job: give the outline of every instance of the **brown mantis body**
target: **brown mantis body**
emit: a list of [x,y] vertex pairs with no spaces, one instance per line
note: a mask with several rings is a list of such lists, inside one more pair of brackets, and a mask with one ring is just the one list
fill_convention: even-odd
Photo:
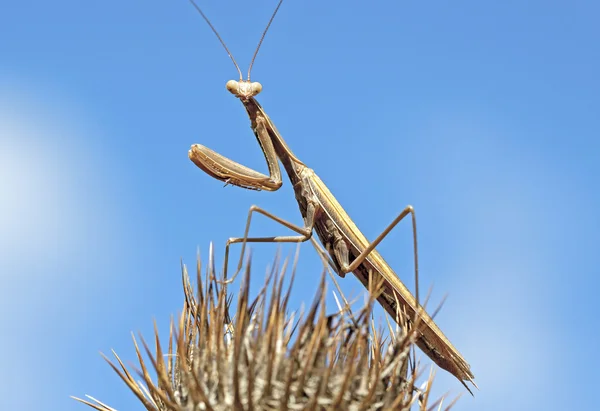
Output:
[[[318,176],[293,154],[269,117],[254,97],[263,88],[259,83],[243,80],[240,71],[240,81],[230,80],[227,84],[227,89],[242,101],[251,121],[251,127],[265,156],[269,172],[268,176],[233,161],[201,145],[193,145],[189,153],[190,159],[201,169],[218,180],[247,189],[274,191],[280,188],[282,183],[279,161],[283,166],[292,184],[304,223],[303,227],[292,224],[256,206],[250,208],[244,237],[228,239],[226,248],[224,272],[226,276],[229,246],[234,243],[243,243],[238,270],[241,266],[246,242],[303,242],[311,239],[312,233],[316,232],[321,242],[328,251],[336,271],[342,277],[351,271],[368,289],[370,275],[377,280],[382,279],[383,287],[377,300],[395,320],[399,312],[405,312],[409,326],[417,319],[416,345],[439,366],[454,375],[469,389],[465,381],[473,382],[474,377],[467,362],[445,336],[433,320],[418,303],[418,283],[416,299],[375,249],[383,239],[401,220],[410,215],[412,219],[415,263],[415,276],[418,277],[418,265],[415,212],[411,206],[407,206],[381,234],[371,244],[364,236]],[[251,219],[255,211],[285,226],[298,234],[294,236],[262,237],[248,237]],[[209,24],[238,67],[219,35],[194,2],[190,0]],[[280,5],[281,0],[263,34],[263,39]]]

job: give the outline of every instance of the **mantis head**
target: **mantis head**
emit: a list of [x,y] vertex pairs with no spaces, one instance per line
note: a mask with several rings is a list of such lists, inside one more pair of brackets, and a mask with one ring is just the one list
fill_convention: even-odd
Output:
[[226,87],[228,91],[237,97],[243,100],[246,100],[260,93],[262,89],[262,85],[258,82],[252,82],[249,80],[242,80],[238,81],[234,80],[230,80],[226,83]]
[[284,0],[279,0],[279,1],[264,31],[263,32],[253,56],[248,71],[248,80],[243,80],[242,73],[236,61],[219,34],[204,13],[196,3],[195,0],[189,0],[209,26],[216,36],[233,62],[240,76],[240,81],[231,80],[226,83],[227,90],[242,100],[248,100],[261,92],[262,86],[259,82],[250,82],[250,74],[256,57],[266,34],[278,11],[283,1]]

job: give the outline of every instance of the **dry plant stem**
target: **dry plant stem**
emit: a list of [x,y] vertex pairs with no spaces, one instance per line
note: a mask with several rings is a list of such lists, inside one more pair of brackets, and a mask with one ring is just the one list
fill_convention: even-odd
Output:
[[[382,281],[376,299],[395,320],[397,312],[407,312],[409,328],[420,324],[416,336],[416,345],[439,366],[452,374],[471,392],[465,381],[474,382],[474,377],[469,365],[419,303],[417,234],[415,213],[412,206],[407,206],[373,242],[369,242],[318,176],[294,155],[269,117],[254,97],[263,89],[260,83],[250,81],[250,71],[247,80],[241,79],[241,70],[218,33],[194,1],[190,0],[220,40],[240,74],[240,81],[230,80],[225,87],[243,103],[251,122],[251,126],[266,160],[269,175],[265,175],[236,162],[204,146],[197,144],[192,146],[189,152],[190,159],[207,174],[225,183],[248,189],[274,191],[283,186],[279,162],[283,165],[293,187],[304,222],[302,226],[291,223],[255,205],[250,208],[243,237],[228,239],[225,250],[224,272],[227,279],[230,244],[243,243],[236,271],[231,281],[235,278],[242,268],[246,243],[294,242],[299,243],[311,239],[314,230],[330,255],[333,268],[342,277],[351,271],[367,289],[370,275],[375,275]],[[409,290],[375,248],[400,221],[410,216],[412,224],[416,298]],[[252,218],[257,212],[293,231],[298,235],[266,237],[249,237]],[[251,67],[268,28],[281,4],[280,0],[265,30],[252,60]]]
[[[410,347],[414,341],[415,330],[399,332],[387,345],[381,333],[369,332],[374,300],[371,296],[363,308],[350,318],[346,310],[327,316],[325,305],[325,270],[312,304],[306,313],[294,321],[288,313],[291,284],[285,289],[283,270],[267,276],[265,284],[253,301],[249,296],[250,268],[245,269],[238,293],[233,324],[227,321],[230,309],[225,285],[215,280],[215,271],[209,272],[202,279],[198,263],[196,291],[192,287],[186,268],[182,266],[185,301],[182,312],[177,321],[172,320],[166,352],[155,328],[154,350],[150,349],[141,336],[143,351],[133,338],[140,369],[131,372],[114,352],[116,363],[108,359],[109,364],[136,396],[145,409],[150,411],[227,410],[384,410],[429,410],[441,401],[430,403],[431,374],[423,390],[415,390],[418,371],[406,372]],[[88,400],[75,398],[98,411],[117,411],[106,404],[88,396]],[[233,338],[224,338],[233,326]]]

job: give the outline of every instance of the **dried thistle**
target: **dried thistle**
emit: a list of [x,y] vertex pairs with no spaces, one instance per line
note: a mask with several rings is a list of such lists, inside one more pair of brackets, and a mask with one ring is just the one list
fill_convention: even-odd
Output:
[[[118,365],[104,357],[148,411],[294,410],[410,410],[413,405],[420,410],[441,409],[443,397],[428,407],[433,372],[420,391],[415,385],[418,376],[415,366],[409,373],[410,351],[415,333],[403,331],[393,332],[391,340],[384,339],[382,332],[377,332],[371,322],[373,300],[372,296],[355,316],[342,309],[332,315],[325,315],[325,271],[311,308],[295,321],[295,313],[288,315],[288,304],[294,272],[288,288],[284,293],[285,262],[280,271],[273,270],[267,277],[262,289],[252,302],[249,298],[250,263],[246,269],[240,286],[234,319],[230,318],[231,299],[227,299],[227,288],[215,279],[213,256],[211,251],[208,274],[202,283],[200,262],[197,263],[197,291],[194,295],[186,267],[181,266],[185,299],[183,311],[176,327],[171,323],[168,350],[164,352],[155,325],[155,350],[154,355],[142,339],[142,344],[151,364],[149,368],[134,336],[134,343],[141,370],[134,371],[142,379],[138,381],[113,350]],[[88,396],[92,402],[72,397],[98,411],[117,411],[92,397]],[[158,380],[153,382],[150,367]],[[454,405],[456,398],[445,410]]]

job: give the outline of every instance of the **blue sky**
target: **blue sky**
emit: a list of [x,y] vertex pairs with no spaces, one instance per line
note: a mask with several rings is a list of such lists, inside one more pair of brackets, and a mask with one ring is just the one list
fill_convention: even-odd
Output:
[[[254,65],[253,79],[264,84],[259,100],[298,157],[317,171],[368,238],[374,238],[409,203],[417,210],[422,290],[433,284],[432,304],[450,295],[436,321],[471,364],[481,391],[458,402],[461,410],[579,409],[593,402],[598,363],[598,290],[600,107],[598,3],[590,1],[422,2],[409,1],[333,2],[285,0]],[[115,348],[128,362],[134,359],[129,331],[151,334],[153,317],[163,330],[182,304],[179,261],[193,266],[197,248],[205,257],[211,240],[221,261],[225,239],[242,233],[248,207],[255,203],[295,223],[301,221],[289,183],[274,194],[221,186],[186,159],[190,145],[198,142],[258,170],[267,170],[241,104],[225,90],[225,82],[238,74],[211,31],[186,1],[92,1],[56,0],[5,3],[0,20],[0,304],[2,380],[0,395],[1,408],[82,410],[68,395],[92,394],[121,410],[142,409],[97,353]],[[276,2],[207,1],[200,2],[244,70]],[[404,222],[377,248],[412,289],[410,225]],[[321,264],[311,245],[303,245],[294,305],[312,298]],[[277,246],[253,246],[254,281],[259,284]],[[461,386],[450,376],[439,370],[436,392],[461,393]],[[282,235],[288,232],[268,221],[258,219],[252,230],[258,235]],[[357,281],[349,276],[341,283],[351,296],[361,291]]]

